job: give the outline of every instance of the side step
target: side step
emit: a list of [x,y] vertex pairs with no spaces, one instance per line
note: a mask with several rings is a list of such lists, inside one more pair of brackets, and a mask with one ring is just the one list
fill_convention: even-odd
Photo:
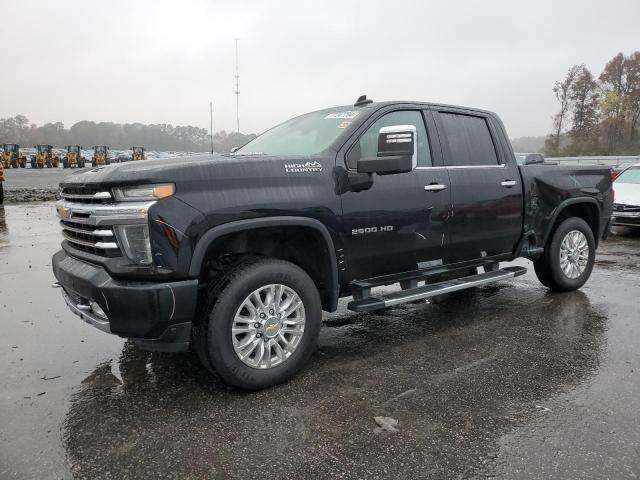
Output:
[[364,298],[351,301],[348,305],[349,310],[360,312],[368,312],[400,304],[428,298],[446,293],[457,291],[488,284],[498,281],[519,276],[525,274],[527,270],[524,267],[512,266],[493,271],[459,278],[399,291],[384,295],[376,296],[369,296]]

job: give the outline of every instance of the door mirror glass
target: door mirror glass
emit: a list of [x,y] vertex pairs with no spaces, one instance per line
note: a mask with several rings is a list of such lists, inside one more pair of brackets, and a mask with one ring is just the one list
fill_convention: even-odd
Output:
[[379,175],[403,173],[412,171],[415,167],[417,162],[417,140],[416,127],[412,125],[394,125],[380,128],[378,135],[378,148],[376,157],[364,158],[359,159],[357,163],[357,171],[360,173],[378,173]]

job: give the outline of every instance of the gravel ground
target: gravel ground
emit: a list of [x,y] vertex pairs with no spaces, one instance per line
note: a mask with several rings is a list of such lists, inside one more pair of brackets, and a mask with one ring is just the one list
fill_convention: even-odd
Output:
[[[5,169],[5,180],[4,184],[5,204],[9,205],[18,203],[29,202],[38,202],[55,200],[58,192],[58,185],[64,178],[77,170],[64,169],[60,167],[56,169],[33,169],[29,168],[23,169]],[[80,169],[84,171],[87,169]]]
[[285,385],[254,393],[240,393],[221,384],[201,367],[195,355],[146,353],[129,342],[87,326],[68,311],[57,289],[52,289],[51,256],[59,247],[60,237],[52,203],[0,207],[0,316],[4,328],[0,348],[0,479],[63,478],[96,479],[163,478],[243,479],[260,477],[281,479],[320,478],[414,479],[475,478],[537,479],[632,478],[640,477],[640,363],[638,305],[640,290],[640,239],[622,232],[601,245],[592,277],[580,291],[553,295],[540,285],[532,271],[514,280],[456,294],[437,304],[410,304],[365,315],[348,312],[342,300],[338,313],[325,317],[318,349],[309,366]]

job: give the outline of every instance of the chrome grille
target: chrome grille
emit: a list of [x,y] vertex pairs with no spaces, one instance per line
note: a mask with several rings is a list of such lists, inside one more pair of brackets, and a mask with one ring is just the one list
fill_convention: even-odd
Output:
[[640,206],[634,205],[618,204],[614,204],[613,208],[614,212],[638,213],[640,213]]
[[112,225],[104,225],[98,226],[80,222],[75,220],[72,215],[72,219],[65,219],[60,221],[63,238],[74,248],[100,256],[111,257],[121,255]]
[[114,199],[110,192],[102,189],[81,187],[66,187],[61,190],[60,197],[68,202],[90,204],[106,204],[113,203]]

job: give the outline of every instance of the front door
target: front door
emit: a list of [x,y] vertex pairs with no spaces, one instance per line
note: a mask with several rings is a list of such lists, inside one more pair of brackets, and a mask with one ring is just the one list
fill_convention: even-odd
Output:
[[498,141],[497,127],[490,117],[461,111],[444,109],[434,113],[451,182],[452,217],[450,221],[451,242],[450,263],[454,263],[511,253],[520,237],[522,228],[523,197],[519,171],[515,162],[507,158]]
[[[369,120],[359,131],[358,135],[345,154],[345,168],[355,172],[357,159],[367,157],[376,157],[379,131],[382,127],[398,125],[415,125],[417,138],[417,164],[412,172],[390,175],[373,175],[373,183],[370,189],[359,192],[348,192],[341,195],[343,212],[343,231],[349,279],[362,279],[392,273],[414,270],[421,264],[425,266],[442,262],[443,254],[448,244],[446,229],[450,200],[448,172],[443,168],[428,170],[439,157],[433,154],[422,111],[413,109],[401,110],[384,110]],[[425,190],[427,184],[433,184],[429,189]]]

